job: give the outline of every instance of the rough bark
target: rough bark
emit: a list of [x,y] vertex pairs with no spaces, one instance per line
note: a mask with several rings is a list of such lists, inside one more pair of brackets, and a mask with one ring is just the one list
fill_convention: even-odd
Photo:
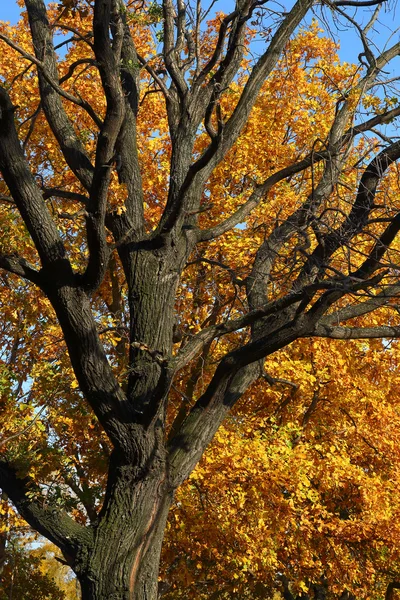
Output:
[[168,489],[165,467],[150,465],[147,476],[138,478],[138,474],[131,465],[121,464],[114,458],[113,481],[109,483],[106,502],[94,530],[93,545],[75,562],[74,567],[81,585],[83,600],[141,600],[158,598],[158,577],[160,554],[165,524],[173,494]]

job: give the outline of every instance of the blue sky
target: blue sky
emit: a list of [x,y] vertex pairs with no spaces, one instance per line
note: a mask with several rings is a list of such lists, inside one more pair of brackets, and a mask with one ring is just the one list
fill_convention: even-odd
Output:
[[2,6],[0,8],[0,19],[4,21],[9,21],[14,24],[18,19],[20,13],[20,9],[15,1],[11,0],[5,1],[7,2],[2,2]]
[[[376,53],[383,50],[386,43],[395,29],[397,23],[400,23],[400,7],[396,8],[397,0],[387,0],[386,5],[382,9],[378,20],[375,26],[375,31],[371,31],[369,35],[376,46],[374,49]],[[329,25],[336,40],[340,42],[341,47],[340,52],[341,59],[350,62],[357,62],[358,53],[362,52],[362,46],[359,37],[354,31],[352,27],[341,17],[339,22],[335,24],[330,18]],[[17,4],[16,0],[3,0],[0,4],[0,20],[7,21],[14,23],[18,20],[20,9]],[[366,23],[375,8],[360,10],[357,15],[357,20],[360,18]],[[231,8],[232,1],[220,0],[218,3],[218,9],[223,10],[226,4],[228,12]],[[400,40],[400,31],[394,33],[390,40],[390,46]],[[285,4],[289,6],[293,4],[293,0],[286,0]],[[346,9],[350,16],[356,16],[350,9]],[[398,72],[400,60],[397,60],[395,67]],[[311,20],[311,12],[307,20]],[[393,77],[395,73],[391,68]],[[329,14],[328,9],[324,13]],[[322,27],[326,28],[322,22]]]
[[[373,37],[379,47],[380,43],[387,40],[391,32],[395,27],[397,22],[400,22],[400,9],[396,10],[395,0],[388,0],[387,8],[383,8],[376,27],[377,31]],[[349,28],[345,31],[345,27],[341,27],[339,31],[335,31],[336,27],[333,27],[333,32],[338,35],[341,43],[341,55],[344,60],[351,61],[355,61],[359,52],[361,51],[361,47],[358,37]],[[18,20],[20,9],[17,4],[16,0],[2,0],[0,7],[0,20],[7,21],[14,23]],[[397,42],[400,38],[399,33],[396,33],[392,39],[392,43]],[[219,7],[223,9],[224,2],[219,2]],[[371,14],[371,8],[370,11],[365,11],[363,15]]]

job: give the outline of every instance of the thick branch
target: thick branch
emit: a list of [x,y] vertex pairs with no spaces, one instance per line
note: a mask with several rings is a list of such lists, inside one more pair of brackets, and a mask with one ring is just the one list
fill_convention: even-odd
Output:
[[347,306],[339,310],[324,317],[320,323],[322,325],[331,325],[338,324],[369,313],[379,308],[386,306],[390,306],[389,301],[400,294],[400,285],[393,285],[387,287],[380,293],[375,296],[372,296],[369,300],[352,305]]
[[[119,71],[124,31],[119,10],[115,10],[114,0],[100,0],[95,3],[93,24],[94,38],[94,50],[102,81],[107,103],[106,114],[97,142],[95,167],[87,210],[87,237],[89,249],[89,259],[87,267],[82,279],[82,285],[86,290],[94,291],[100,284],[108,267],[109,250],[106,239],[105,222],[107,207],[107,202],[111,173],[116,156],[116,144],[125,115],[125,100],[119,75]],[[113,17],[113,40],[109,34],[111,21]]]
[[227,412],[241,395],[256,378],[262,374],[258,362],[266,356],[286,346],[299,337],[305,336],[312,328],[312,323],[303,317],[292,321],[280,328],[272,334],[250,342],[227,354],[220,362],[205,393],[198,400],[182,424],[178,433],[172,440],[170,446],[170,471],[172,478],[176,478],[177,485],[187,477],[201,456]]
[[4,269],[19,276],[32,282],[39,286],[41,285],[41,280],[40,273],[27,261],[23,258],[13,254],[13,255],[0,254],[0,268]]
[[[205,393],[201,396],[184,421],[179,431],[171,443],[171,460],[172,470],[180,482],[182,476],[186,477],[193,466],[193,462],[198,460],[226,413],[256,378],[263,375],[262,361],[265,357],[288,345],[298,338],[311,336],[324,315],[330,307],[349,291],[349,287],[353,287],[353,291],[376,285],[381,280],[382,274],[367,282],[363,281],[356,283],[352,286],[340,285],[329,287],[325,293],[320,296],[307,312],[297,311],[292,319],[289,313],[286,317],[283,309],[290,305],[291,294],[280,300],[282,304],[279,311],[275,310],[275,314],[283,313],[283,321],[277,320],[277,326],[262,331],[257,335],[253,335],[250,341],[225,355],[220,362]],[[310,295],[313,296],[313,290],[309,289]]]
[[200,85],[218,62],[222,54],[227,33],[228,27],[238,16],[240,11],[237,7],[233,12],[225,16],[220,25],[218,33],[218,39],[213,53],[210,59],[199,74],[195,81],[197,85]]
[[[121,16],[123,23],[123,41],[121,53],[121,60],[120,75],[122,88],[125,99],[125,117],[116,144],[116,152],[118,163],[118,177],[120,182],[127,185],[128,197],[125,204],[127,212],[117,220],[114,214],[111,226],[115,234],[115,238],[119,239],[127,230],[133,231],[136,237],[142,236],[144,228],[143,194],[142,181],[139,163],[137,141],[136,122],[139,99],[139,77],[140,69],[139,60],[129,26],[126,20],[126,13],[121,9]],[[115,226],[118,220],[118,231]],[[121,8],[125,5],[121,2]]]
[[68,350],[72,366],[82,392],[114,446],[125,452],[129,446],[128,424],[131,418],[130,407],[111,367],[100,339],[88,296],[80,287],[72,286],[54,287],[51,279],[45,286],[45,291],[53,306],[58,318]]
[[[19,477],[17,471],[3,459],[0,463],[0,487],[5,491],[16,507],[20,515],[37,531],[58,546],[66,557],[73,560],[83,546],[90,546],[91,540],[91,534],[89,529],[77,523],[63,511],[53,504],[48,504],[44,501],[39,488],[30,479]],[[32,492],[36,493],[32,497]]]
[[400,589],[400,582],[398,581],[394,581],[390,583],[389,582],[385,595],[385,600],[393,600],[394,598],[394,590],[396,589]]
[[163,53],[166,67],[181,98],[183,99],[188,90],[188,87],[184,76],[179,67],[178,54],[175,47],[174,35],[175,29],[175,11],[172,0],[163,0],[164,26],[164,44]]
[[[348,244],[353,237],[362,231],[367,222],[370,212],[373,208],[377,187],[388,167],[400,157],[400,141],[397,141],[377,155],[367,167],[362,175],[355,200],[349,214],[343,223],[335,230],[325,235],[306,262],[295,285],[302,285],[306,282],[310,282],[310,277],[315,277],[338,248]],[[400,226],[400,215],[397,215],[386,229],[375,245],[368,258],[360,268],[353,275],[357,277],[363,277],[363,272],[367,277],[378,266],[379,260],[386,251],[388,246],[393,240]]]
[[20,145],[14,122],[14,108],[6,91],[0,86],[0,170],[38,251],[43,267],[56,263],[64,262],[64,270],[68,268],[69,264],[66,259],[64,246],[54,223],[48,211],[40,191],[27,164]]
[[[366,281],[360,281],[350,278],[343,278],[343,280],[321,282],[305,286],[302,290],[288,294],[280,299],[271,301],[249,312],[241,317],[207,327],[191,338],[176,356],[174,366],[176,370],[180,369],[196,356],[201,349],[212,340],[247,327],[265,319],[265,317],[279,315],[286,309],[305,300],[309,303],[317,291],[326,290],[331,293],[334,292],[342,295],[373,287],[381,281],[383,275],[379,275]],[[376,308],[376,305],[372,304],[368,313]],[[326,319],[330,319],[329,315]],[[270,332],[272,336],[273,330]]]
[[43,69],[38,70],[40,92],[42,105],[46,118],[63,154],[68,165],[86,189],[90,188],[92,179],[93,167],[81,142],[76,134],[72,124],[65,111],[59,94],[43,75],[44,70],[54,83],[58,81],[57,61],[50,28],[43,0],[25,0],[36,58],[43,65]]
[[[72,364],[81,388],[113,443],[120,446],[126,444],[126,432],[121,424],[122,412],[127,410],[126,399],[115,378],[99,339],[88,299],[85,293],[76,288],[76,280],[57,229],[47,209],[46,204],[24,158],[14,125],[14,109],[6,92],[0,86],[0,170],[38,251],[43,267],[40,273],[40,284],[50,300],[57,314],[69,351]],[[36,277],[34,273],[28,272],[32,276]]]
[[369,339],[384,338],[391,339],[400,337],[400,326],[389,326],[367,327],[348,327],[325,325],[321,323],[317,325],[308,337],[318,337],[342,340],[355,339]]

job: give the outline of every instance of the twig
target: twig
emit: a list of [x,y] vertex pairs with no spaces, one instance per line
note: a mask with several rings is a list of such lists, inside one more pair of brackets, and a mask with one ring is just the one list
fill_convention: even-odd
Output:
[[43,406],[40,410],[35,416],[33,420],[23,429],[0,441],[0,448],[2,447],[10,441],[15,438],[26,433],[34,424],[38,419],[46,407],[47,406]]

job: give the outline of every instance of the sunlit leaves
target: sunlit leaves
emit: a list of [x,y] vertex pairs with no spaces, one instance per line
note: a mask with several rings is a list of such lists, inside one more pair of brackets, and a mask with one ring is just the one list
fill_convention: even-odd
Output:
[[[254,384],[217,435],[215,442],[177,496],[168,526],[162,577],[172,581],[170,598],[204,599],[219,591],[222,597],[254,598],[268,590],[277,600],[286,577],[294,594],[307,593],[312,585],[325,581],[332,596],[348,590],[361,597],[379,597],[387,582],[386,563],[397,574],[399,533],[398,485],[399,411],[398,346],[391,340],[337,344],[305,339],[269,357],[264,366],[268,376]],[[21,476],[28,475],[39,484],[33,493],[66,509],[79,521],[87,523],[102,503],[109,450],[107,440],[92,412],[88,408],[71,367],[61,332],[49,303],[35,286],[3,273],[0,282],[0,304],[4,318],[1,328],[0,380],[2,437],[0,452],[17,467]],[[276,69],[264,83],[252,113],[235,146],[213,172],[204,189],[198,225],[205,230],[232,214],[247,201],[253,189],[269,176],[308,155],[324,149],[333,118],[346,97],[352,99],[347,126],[352,126],[359,100],[359,68],[339,61],[336,46],[314,21],[288,43]],[[258,247],[311,194],[323,171],[322,161],[274,186],[247,219],[207,245],[201,243],[188,261],[176,300],[175,353],[202,329],[246,312],[245,284]],[[11,95],[26,156],[62,237],[74,271],[81,274],[87,265],[86,214],[87,193],[69,169],[41,110],[36,72],[29,60],[3,45],[0,75]],[[378,147],[376,139],[364,138],[348,153],[339,183],[320,208],[316,225],[308,234],[301,229],[283,241],[274,259],[267,290],[270,298],[280,298],[292,288],[307,255],[317,246],[319,235],[339,228],[349,211],[362,169]],[[137,132],[146,233],[153,231],[167,202],[171,148],[165,104],[150,75],[142,67]],[[64,90],[89,102],[98,119],[104,119],[106,105],[90,41],[91,17],[87,2],[69,0],[49,6],[49,16],[59,40],[59,74]],[[98,331],[108,358],[123,390],[129,374],[129,323],[125,277],[115,251],[116,240],[107,232],[112,255],[104,281],[91,300]],[[168,412],[168,426],[191,407],[208,385],[220,357],[250,339],[248,328],[206,345],[199,356],[177,374],[171,390]],[[377,193],[376,218],[358,238],[333,254],[331,270],[346,274],[358,268],[386,225],[384,219],[399,210],[398,178],[394,167]],[[157,51],[161,15],[158,4],[131,4],[126,15],[142,58],[163,78]],[[4,183],[0,183],[1,252],[22,254],[38,270],[38,257]],[[95,161],[98,127],[81,106],[62,100],[90,160]],[[129,190],[119,179],[117,156],[101,168],[111,169],[107,208],[109,214],[124,216]],[[248,77],[250,52],[236,77],[218,101],[222,122],[232,115]],[[210,58],[222,15],[216,14],[198,36],[203,62]],[[396,97],[378,98],[371,93],[363,98],[361,109],[374,114],[397,104]],[[2,30],[28,52],[33,52],[24,19],[16,28],[1,24]],[[356,320],[357,324],[379,325],[393,320],[393,311],[386,308]],[[194,144],[194,160],[198,159],[211,140],[201,125]],[[398,278],[390,259],[399,251],[395,244],[389,256],[384,284]],[[362,294],[353,294],[348,302],[363,301]],[[66,40],[71,26],[80,34]],[[250,50],[253,31],[245,42]]]

